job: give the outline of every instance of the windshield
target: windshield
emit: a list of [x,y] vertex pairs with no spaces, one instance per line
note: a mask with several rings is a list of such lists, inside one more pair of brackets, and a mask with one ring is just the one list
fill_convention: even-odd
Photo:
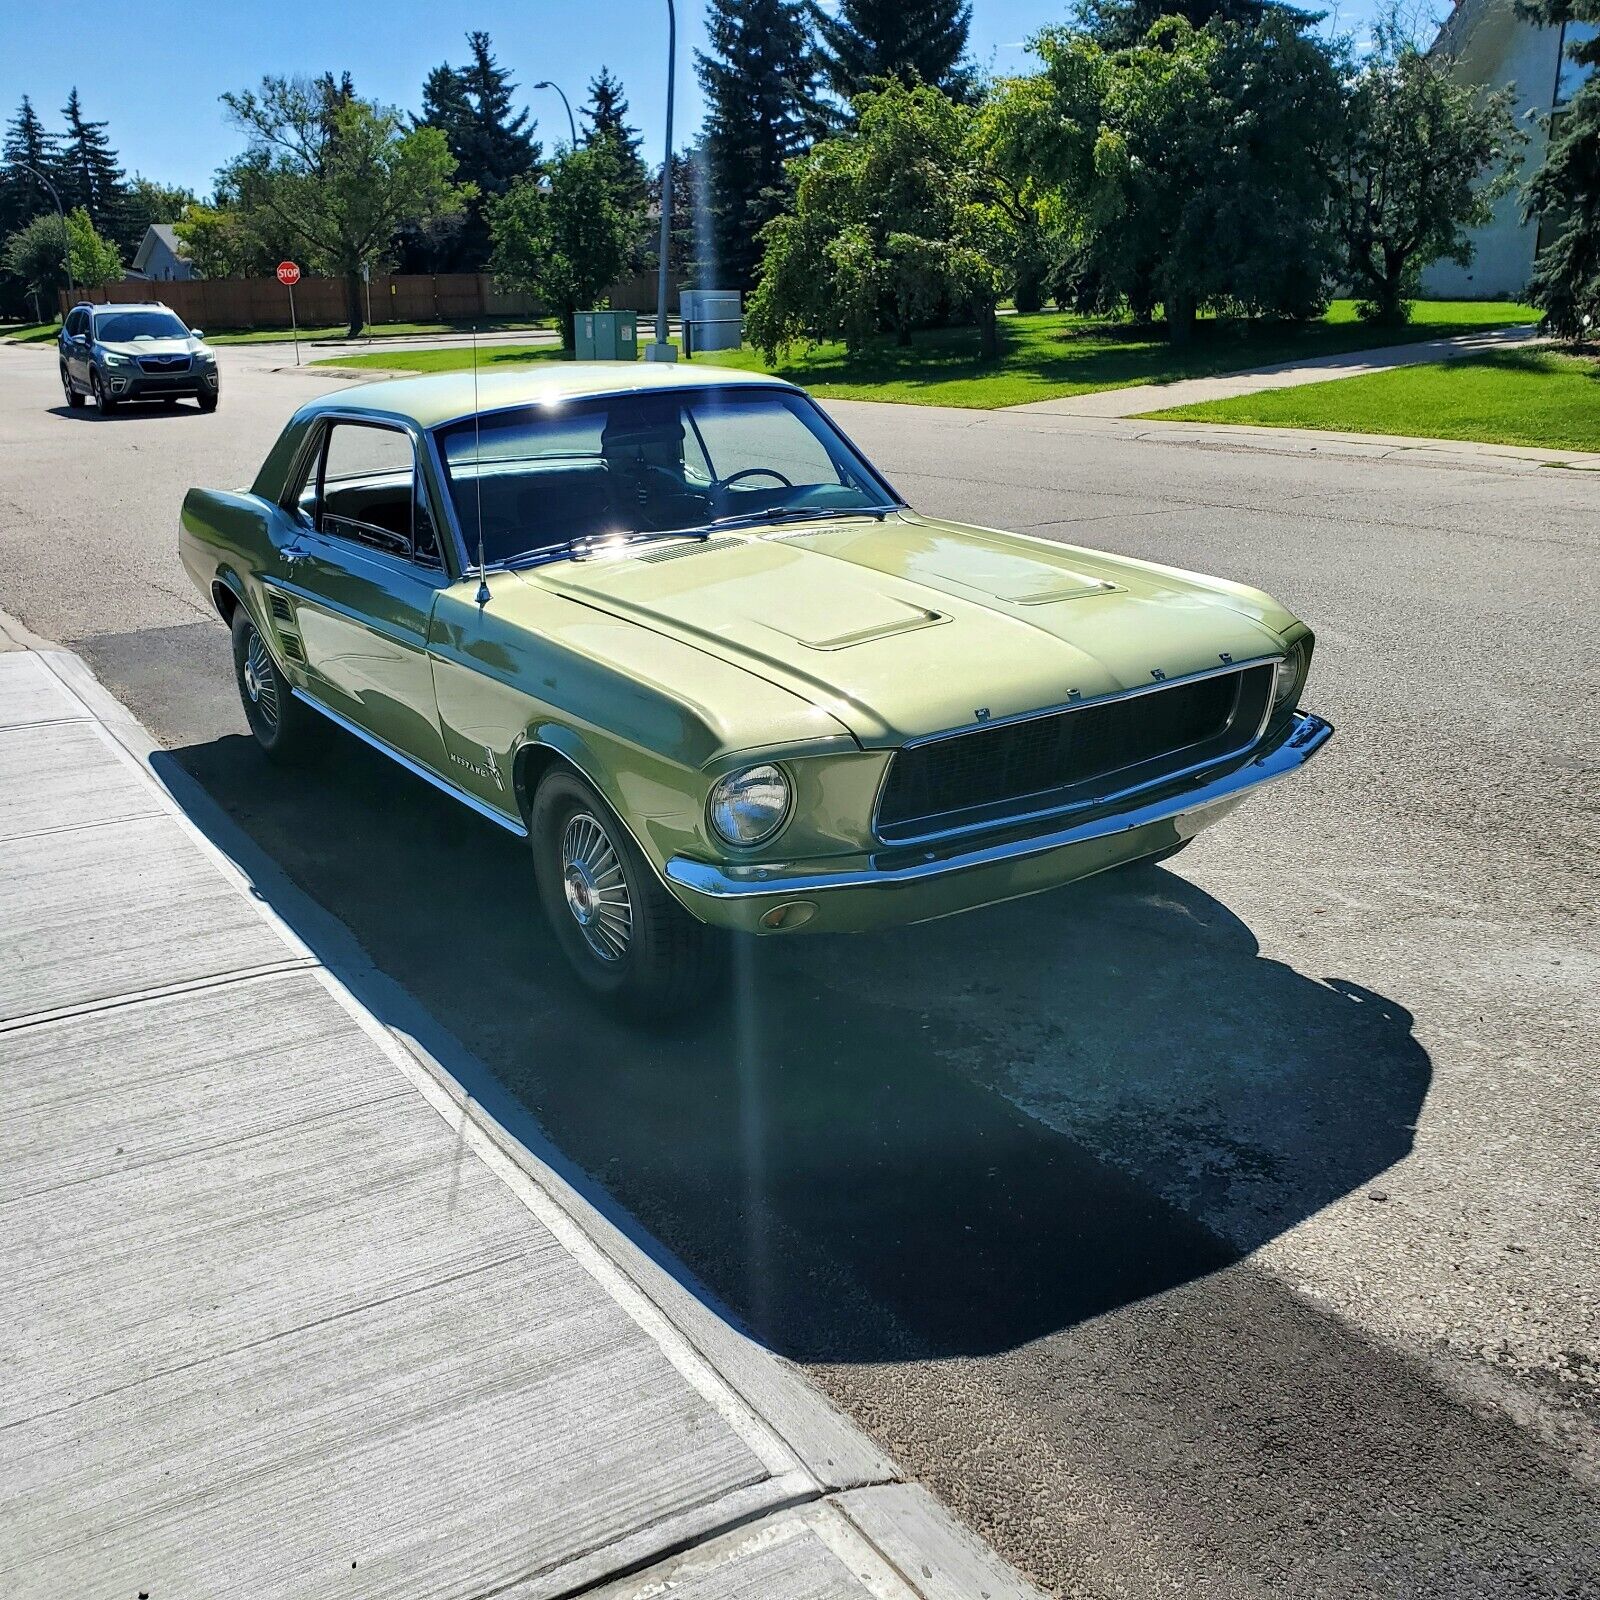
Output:
[[883,511],[896,504],[880,479],[804,395],[778,389],[718,387],[650,392],[541,404],[464,419],[435,430],[451,495],[469,547],[476,546],[481,506],[485,560],[495,565],[588,539],[699,530],[719,521]]
[[94,335],[100,342],[111,343],[132,342],[144,339],[189,338],[188,329],[172,312],[163,311],[130,311],[95,317]]

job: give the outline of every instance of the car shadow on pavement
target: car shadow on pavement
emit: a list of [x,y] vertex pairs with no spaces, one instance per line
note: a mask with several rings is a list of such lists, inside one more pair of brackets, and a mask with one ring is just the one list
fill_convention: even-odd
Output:
[[179,415],[198,417],[206,415],[191,399],[184,397],[171,405],[161,402],[122,402],[108,414],[91,403],[75,408],[62,404],[46,408],[49,415],[73,421],[117,422],[136,417],[168,417]]
[[337,740],[326,760],[297,772],[271,767],[246,737],[227,737],[155,757],[190,773],[303,890],[352,930],[373,961],[471,1051],[542,1132],[675,1257],[695,1291],[780,1353],[804,1362],[877,1362],[999,1353],[1217,1271],[1406,1156],[1431,1073],[1406,1012],[1385,997],[1262,957],[1249,928],[1174,870],[1146,867],[956,919],[879,935],[738,945],[728,994],[685,1025],[644,1030],[613,1018],[578,991],[538,913],[526,845],[477,820],[351,740]]

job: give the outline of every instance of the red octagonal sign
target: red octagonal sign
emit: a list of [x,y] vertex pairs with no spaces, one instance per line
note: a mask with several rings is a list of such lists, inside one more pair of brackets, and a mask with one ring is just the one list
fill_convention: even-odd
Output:
[[291,287],[298,283],[301,275],[300,269],[297,264],[292,261],[283,261],[276,267],[276,275],[279,282],[286,286]]

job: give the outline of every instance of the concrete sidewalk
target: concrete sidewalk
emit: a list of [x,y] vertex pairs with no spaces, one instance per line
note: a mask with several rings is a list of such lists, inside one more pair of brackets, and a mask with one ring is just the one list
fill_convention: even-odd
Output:
[[641,1239],[616,1225],[531,1129],[515,1129],[481,1070],[368,964],[340,927],[288,886],[67,652],[14,649],[0,656],[0,1348],[0,1589],[10,1598],[403,1597],[722,1596],[951,1600],[1032,1593],[783,1364],[714,1315]]
[[1161,410],[1260,392],[1370,374],[1407,366],[1461,359],[1501,349],[1522,347],[1547,342],[1534,326],[1518,326],[1449,338],[1334,355],[1208,377],[1086,393],[1008,408],[1011,412],[1107,418],[1139,417]]

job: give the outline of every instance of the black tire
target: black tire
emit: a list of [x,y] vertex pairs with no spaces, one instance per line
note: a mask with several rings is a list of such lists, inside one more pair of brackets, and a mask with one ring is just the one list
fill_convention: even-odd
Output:
[[611,809],[586,781],[567,768],[555,768],[542,779],[531,805],[530,830],[538,889],[547,920],[571,966],[589,991],[640,1018],[660,1018],[679,1014],[713,1000],[727,972],[723,938],[690,916],[669,894]]
[[290,694],[290,687],[248,613],[241,604],[232,619],[232,645],[237,684],[246,718],[258,745],[271,760],[288,765],[297,764],[313,756],[320,748],[323,732],[322,719]]
[[103,414],[110,414],[119,403],[109,395],[97,369],[91,369],[91,390],[98,410]]
[[60,376],[67,404],[70,408],[79,409],[85,405],[85,398],[76,388],[72,381],[66,365],[62,362],[60,370]]
[[214,393],[202,393],[196,396],[200,411],[208,413],[215,412],[219,402],[219,396]]

